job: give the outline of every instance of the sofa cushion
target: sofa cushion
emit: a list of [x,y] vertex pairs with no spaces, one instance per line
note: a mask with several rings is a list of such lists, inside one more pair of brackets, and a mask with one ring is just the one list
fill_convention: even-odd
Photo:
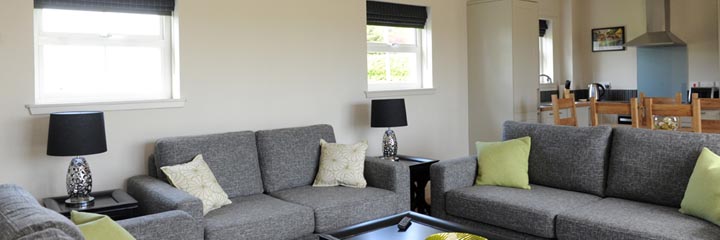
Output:
[[720,226],[720,184],[720,156],[705,148],[704,148],[697,162],[689,181],[685,194],[681,203],[681,207],[680,212],[689,215],[704,219]]
[[545,238],[555,238],[555,218],[559,213],[600,200],[597,196],[588,194],[557,189],[536,185],[531,185],[532,190],[490,186],[475,186],[462,188],[449,191],[446,196],[446,210],[450,215],[500,227]]
[[170,166],[165,166],[161,168],[163,172],[168,178],[171,184],[175,187],[186,192],[202,201],[203,205],[203,214],[231,203],[228,196],[217,182],[216,178],[204,160],[202,154],[195,157],[191,162]]
[[260,168],[262,172],[262,182],[264,187],[267,192],[272,192],[295,187],[311,185],[315,178],[319,163],[320,149],[320,140],[323,139],[331,143],[335,142],[335,139],[332,127],[328,125],[315,125],[311,126],[270,130],[265,130],[256,132],[258,150],[260,162]]
[[87,212],[80,212],[73,210],[71,213],[71,219],[80,229],[84,237],[88,240],[136,240],[129,232],[116,222],[106,215]]
[[531,183],[567,190],[588,193],[603,197],[606,177],[606,169],[612,129],[608,126],[590,127],[576,127],[521,123],[508,121],[504,123],[503,140],[514,139],[527,136],[532,138],[532,143],[529,160],[529,178]]
[[314,209],[315,219],[315,232],[324,232],[382,217],[398,213],[398,207],[401,200],[400,196],[390,191],[371,187],[361,188],[363,189],[344,187],[320,187],[304,186],[271,193],[275,197],[291,202],[300,204]]
[[609,171],[606,195],[610,197],[614,197],[650,203],[679,208],[695,164],[703,148],[707,147],[714,152],[720,152],[720,134],[703,134],[669,131],[658,131],[630,128],[614,128],[613,133],[613,139],[611,157],[609,163]]
[[51,210],[42,207],[33,196],[25,190],[16,185],[8,184],[2,184],[0,187],[0,239],[56,239],[84,239],[78,227],[65,217]]
[[261,193],[263,192],[262,181],[260,174],[256,145],[254,133],[249,131],[218,134],[168,138],[157,140],[154,156],[157,174],[167,181],[167,177],[160,171],[161,167],[190,162],[195,156],[202,154],[205,161],[212,171],[220,185],[230,198]]
[[558,239],[616,239],[620,240],[625,239],[631,240],[642,239],[720,239],[720,227],[699,219],[679,213],[677,208],[668,207],[614,198],[608,198],[572,211],[567,211],[558,215],[556,228]]
[[528,173],[528,161],[531,143],[531,137],[521,137],[523,138],[509,140],[501,142],[476,142],[476,148],[478,152],[478,170],[475,185],[483,185],[512,187],[524,189],[530,189]]
[[324,140],[321,140],[321,153],[319,169],[312,186],[319,187],[341,186],[363,188],[367,186],[367,182],[364,176],[365,155],[368,145],[366,141],[354,144],[344,144],[328,143]]
[[292,239],[307,235],[312,233],[314,228],[313,215],[312,209],[306,207],[280,200],[264,194],[257,194],[249,196],[239,197],[231,199],[233,203],[216,210],[212,211],[205,216],[205,239],[211,240],[218,239]]

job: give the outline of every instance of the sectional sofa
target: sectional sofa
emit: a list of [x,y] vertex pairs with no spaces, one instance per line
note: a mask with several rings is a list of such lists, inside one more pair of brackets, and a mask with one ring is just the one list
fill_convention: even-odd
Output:
[[[316,234],[409,210],[410,203],[409,182],[409,169],[403,165],[371,157],[365,159],[364,174],[368,184],[367,188],[333,187],[312,187],[319,163],[320,151],[320,139],[335,143],[333,128],[327,124],[314,126],[257,131],[247,131],[184,137],[167,138],[157,141],[154,154],[150,157],[149,176],[135,176],[127,181],[127,191],[140,202],[141,211],[147,214],[171,210],[181,210],[190,214],[203,229],[205,239],[316,239]],[[201,153],[223,189],[230,197],[232,204],[212,211],[203,217],[200,200],[168,184],[160,167],[188,162]]]
[[469,157],[441,161],[431,166],[432,190],[432,215],[514,239],[720,239],[720,227],[709,222],[679,213],[679,208],[696,161],[703,147],[707,147],[716,153],[720,153],[720,135],[647,130],[624,127],[571,127],[509,122],[503,125],[503,138],[507,140],[527,136],[531,136],[531,149],[529,161],[529,176],[532,189],[528,190],[490,186],[473,186],[477,170],[477,157]]

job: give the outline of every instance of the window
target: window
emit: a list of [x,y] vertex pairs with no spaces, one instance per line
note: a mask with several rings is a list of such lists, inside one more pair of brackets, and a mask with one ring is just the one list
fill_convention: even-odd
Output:
[[[133,6],[115,11],[102,8],[104,3],[111,0],[93,0],[97,3],[88,5],[88,1],[68,0],[36,0],[35,22],[36,57],[35,98],[36,104],[89,103],[171,99],[179,98],[177,83],[173,81],[173,52],[171,35],[172,23],[171,12],[166,10],[161,11],[142,9]],[[53,7],[56,2],[62,3],[61,10]],[[78,2],[85,2],[85,5],[72,5]]]
[[539,80],[540,84],[553,84],[554,82],[553,77],[554,79],[553,44],[553,39],[552,28],[550,28],[550,24],[549,20],[540,20],[539,53],[539,66],[540,78]]
[[432,88],[427,39],[428,32],[425,28],[427,17],[427,9],[422,7],[381,2],[368,1],[367,50],[367,71],[368,91],[400,90]]

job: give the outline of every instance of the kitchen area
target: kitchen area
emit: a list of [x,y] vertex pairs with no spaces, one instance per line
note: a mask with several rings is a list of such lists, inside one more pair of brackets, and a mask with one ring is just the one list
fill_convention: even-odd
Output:
[[[551,101],[551,95],[556,94],[561,97],[568,92],[575,96],[578,126],[589,126],[589,99],[594,96],[598,101],[611,102],[626,102],[642,93],[649,97],[672,97],[677,93],[682,94],[683,103],[689,103],[691,94],[698,93],[701,98],[718,98],[719,78],[694,82],[689,79],[688,43],[673,33],[672,25],[671,0],[645,0],[645,20],[647,25],[646,32],[634,38],[630,39],[622,45],[622,50],[630,48],[636,51],[637,67],[636,89],[613,89],[611,82],[590,83],[585,88],[571,89],[571,80],[566,80],[564,85],[542,85],[549,77],[541,66],[541,85],[538,89],[538,123],[553,124],[554,120]],[[607,116],[601,115],[600,124],[607,125],[630,125],[633,120],[630,116],[622,115]],[[720,119],[720,111],[708,110],[702,112],[702,119]],[[565,118],[569,116],[569,110],[562,110],[559,118]],[[683,119],[683,125],[690,124],[689,119]],[[592,52],[595,54],[613,54],[613,52],[603,53]]]
[[[553,124],[551,94],[563,97],[566,89],[575,97],[579,126],[590,126],[589,109],[589,97],[595,95],[600,102],[626,102],[642,93],[649,97],[674,97],[679,91],[684,102],[689,102],[690,92],[699,93],[701,97],[717,97],[720,84],[720,51],[718,37],[718,0],[639,0],[635,1],[617,0],[506,0],[492,1],[470,0],[468,4],[468,32],[470,141],[495,141],[502,137],[500,125],[507,120]],[[599,123],[615,125],[630,122],[629,116],[604,116]],[[702,118],[720,118],[720,112],[705,111]]]

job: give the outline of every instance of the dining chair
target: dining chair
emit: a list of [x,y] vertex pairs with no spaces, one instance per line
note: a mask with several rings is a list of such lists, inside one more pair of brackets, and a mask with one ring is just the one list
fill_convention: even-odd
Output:
[[592,97],[590,100],[590,112],[591,126],[599,126],[599,114],[606,114],[630,115],[632,119],[632,127],[639,128],[640,126],[640,117],[637,98],[631,98],[630,102],[626,103],[616,102],[598,102],[596,98]]
[[640,125],[646,127],[651,126],[647,120],[647,113],[646,109],[648,100],[652,99],[654,104],[682,104],[682,92],[677,92],[674,97],[647,97],[642,91],[638,95],[638,99],[640,118],[641,120]]
[[[560,99],[557,95],[553,94],[551,97],[555,125],[577,126],[577,119],[576,108],[574,98],[574,94],[570,94],[568,98],[564,98]],[[561,118],[560,111],[565,109],[569,109],[570,116],[566,118]]]
[[[700,105],[699,101],[695,101],[691,104],[665,103],[655,103],[655,99],[650,98],[646,99],[645,114],[645,121],[649,123],[647,126],[651,129],[655,129],[655,121],[653,116],[665,116],[688,117],[692,118],[691,125],[692,123],[691,130],[693,132],[700,132],[701,126],[700,109]],[[678,118],[678,124],[680,124],[680,120]]]
[[[699,98],[697,93],[692,93],[692,103],[698,102],[699,106],[702,117],[702,113],[709,110],[720,110],[720,99],[714,98]],[[705,133],[720,133],[720,120],[714,119],[703,119],[701,117],[700,126],[699,125],[700,132]]]

